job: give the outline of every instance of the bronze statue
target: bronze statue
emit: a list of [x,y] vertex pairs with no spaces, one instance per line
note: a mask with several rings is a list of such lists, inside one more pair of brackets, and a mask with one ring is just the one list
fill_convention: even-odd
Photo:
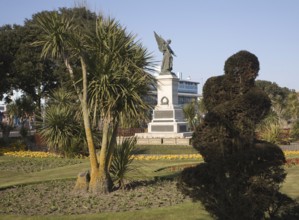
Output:
[[161,67],[161,75],[169,74],[173,74],[170,72],[172,71],[173,63],[173,59],[172,55],[176,56],[170,46],[171,40],[168,40],[166,41],[160,36],[155,32],[154,31],[155,36],[158,46],[159,50],[163,53],[163,59]]

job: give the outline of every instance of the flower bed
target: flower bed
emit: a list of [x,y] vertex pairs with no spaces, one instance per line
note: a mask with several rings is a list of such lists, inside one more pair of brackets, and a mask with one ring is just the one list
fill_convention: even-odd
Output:
[[290,151],[286,150],[288,151],[284,151],[285,156],[288,157],[297,156],[295,157],[299,156],[299,151]]
[[202,156],[199,154],[183,154],[181,155],[135,155],[132,157],[136,160],[176,160],[193,159],[202,159]]
[[47,152],[29,151],[8,151],[10,152],[5,152],[4,154],[5,156],[22,157],[39,158],[47,158],[60,157],[56,154]]
[[[161,155],[149,155],[143,154],[145,155],[133,155],[134,160],[179,160],[198,159],[202,159],[202,156],[199,154],[179,154],[173,155],[169,154]],[[52,153],[47,152],[29,151],[8,151],[3,153],[3,155],[9,156],[20,157],[41,158],[47,158],[60,157],[59,155]],[[294,162],[298,156],[299,159],[299,151],[284,151],[284,153],[287,158],[289,157],[293,157],[295,158],[290,158],[286,161],[294,161],[288,163],[294,163]]]

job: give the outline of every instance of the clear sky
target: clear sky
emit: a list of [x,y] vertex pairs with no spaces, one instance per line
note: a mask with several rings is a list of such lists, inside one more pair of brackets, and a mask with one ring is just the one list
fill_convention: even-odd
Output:
[[174,57],[173,72],[183,72],[183,78],[190,76],[192,81],[203,83],[211,76],[223,74],[224,62],[228,57],[241,50],[247,50],[253,53],[260,59],[260,70],[258,79],[276,82],[279,86],[286,87],[299,91],[299,0],[183,0],[84,0],[1,0],[0,17],[0,25],[7,24],[22,24],[25,19],[30,19],[32,14],[45,10],[52,10],[62,7],[70,7],[84,3],[91,11],[99,12],[117,19],[129,31],[137,35],[145,47],[152,52],[156,61],[162,61],[162,55],[159,51],[153,34],[154,30],[165,39],[172,39],[171,47],[178,57]]

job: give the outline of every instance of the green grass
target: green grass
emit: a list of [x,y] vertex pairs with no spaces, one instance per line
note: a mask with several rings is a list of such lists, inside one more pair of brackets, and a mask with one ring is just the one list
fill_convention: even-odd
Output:
[[191,145],[189,146],[163,145],[137,145],[135,151],[133,151],[137,154],[194,154],[198,153]]
[[[19,171],[19,172],[14,170],[0,171],[0,189],[5,188],[16,185],[21,185],[53,180],[60,179],[65,179],[76,178],[79,173],[85,171],[89,169],[89,160],[85,158],[84,162],[77,164],[58,167],[51,169],[46,169],[38,172],[26,173]],[[157,161],[134,161],[132,165],[134,169],[129,175],[129,178],[140,179],[149,179],[157,177],[165,176],[173,174],[173,172],[166,169],[159,171],[159,169],[174,166],[178,166],[184,164],[191,164],[198,163],[198,160],[159,160]],[[23,159],[14,157],[0,156],[0,164],[4,161],[10,160],[10,163],[18,167],[18,163]],[[31,159],[33,163],[39,163],[40,159]],[[57,159],[53,159],[53,162],[57,162]]]
[[[85,219],[89,220],[94,219],[149,219],[197,219],[208,220],[212,219],[199,203],[184,202],[183,204],[173,206],[148,209],[136,211],[118,212],[108,212],[96,214],[64,216],[14,216],[0,215],[0,219],[15,220],[22,219],[26,220],[51,219],[66,220]],[[27,173],[21,170],[16,169],[0,170],[0,189],[6,188],[11,186],[20,185],[24,185],[60,179],[76,178],[78,173],[89,169],[89,162],[87,158],[78,164],[66,165],[59,167],[49,168],[49,166],[37,172],[31,172]],[[169,176],[174,175],[180,171],[173,172],[166,168],[180,165],[193,164],[200,162],[201,161],[196,160],[159,160],[155,161],[134,161],[133,166],[135,167],[134,171],[128,176],[133,179],[149,179]],[[286,194],[295,199],[299,200],[299,180],[299,166],[293,166],[295,167],[285,168],[288,174],[281,191]],[[177,148],[172,150],[165,146],[157,146],[147,152],[155,152],[158,154],[173,154],[182,147],[185,151],[180,150],[181,153],[187,153],[193,148],[186,146],[176,146]],[[4,156],[0,156],[0,165],[6,163],[17,166],[21,159]],[[153,146],[139,146],[139,149],[145,150]],[[41,161],[32,159],[34,167],[34,160],[37,166]]]
[[285,181],[282,187],[281,191],[286,194],[292,198],[298,200],[299,202],[299,167],[298,165],[286,169],[287,173],[287,176]]
[[63,179],[76,178],[76,177],[80,172],[85,171],[89,168],[89,164],[87,160],[86,162],[79,164],[72,165],[44,170],[39,172],[27,173],[7,171],[4,171],[0,172],[0,189],[5,188],[16,185],[20,185],[27,184],[36,183],[40,182],[53,180],[58,179]]
[[[58,219],[109,219],[177,219],[211,219],[208,215],[198,203],[186,202],[182,204],[169,207],[162,207],[137,211],[119,212],[116,213],[110,212],[95,214],[84,215],[62,216],[14,216],[0,215],[0,219]],[[38,172],[26,173],[20,170],[18,171],[0,171],[0,188],[5,188],[17,185],[25,185],[59,179],[75,178],[80,171],[86,171],[89,167],[89,162],[87,158],[83,163],[43,170]],[[133,165],[136,169],[129,175],[133,180],[140,179],[151,179],[157,177],[164,177],[168,175],[175,174],[167,169],[168,167],[184,165],[189,163],[193,164],[198,162],[198,160],[159,160],[157,161],[134,161]],[[12,164],[16,164],[21,161],[21,158],[17,158],[5,156],[0,156],[0,164],[9,160]],[[39,160],[32,159],[33,165],[35,161],[39,165]]]

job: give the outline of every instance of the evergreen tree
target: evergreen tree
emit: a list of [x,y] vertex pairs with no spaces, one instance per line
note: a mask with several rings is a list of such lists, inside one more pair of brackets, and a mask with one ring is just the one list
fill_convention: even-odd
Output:
[[203,87],[203,99],[208,112],[203,121],[196,129],[193,136],[193,145],[203,156],[204,162],[196,167],[186,169],[182,172],[179,183],[179,188],[195,200],[200,200],[205,207],[216,219],[247,220],[272,219],[278,216],[282,216],[291,200],[278,191],[286,176],[284,169],[285,157],[279,146],[255,139],[255,129],[257,124],[266,116],[272,104],[265,92],[255,86],[255,79],[259,70],[259,62],[256,56],[246,51],[240,51],[227,59],[224,69],[225,75],[209,78]]

